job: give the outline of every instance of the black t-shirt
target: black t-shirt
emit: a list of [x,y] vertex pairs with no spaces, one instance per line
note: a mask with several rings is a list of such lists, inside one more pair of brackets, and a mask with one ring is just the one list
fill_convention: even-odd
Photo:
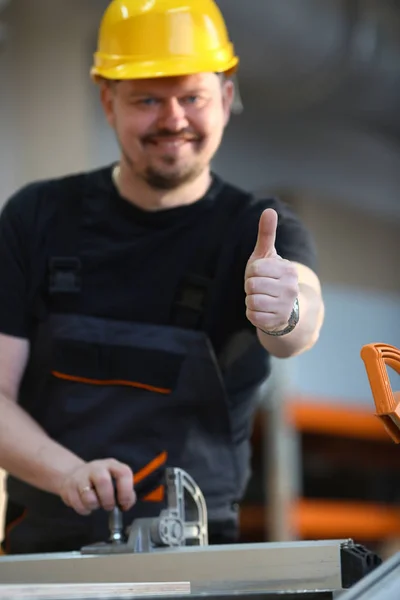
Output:
[[[206,195],[191,205],[155,211],[142,210],[119,195],[112,181],[112,165],[89,173],[36,182],[21,189],[6,202],[0,218],[0,333],[29,339],[32,329],[32,291],[38,284],[38,273],[44,272],[48,257],[48,236],[57,225],[57,211],[72,206],[71,190],[80,189],[80,183],[85,179],[86,195],[77,245],[83,266],[83,292],[78,303],[78,311],[88,315],[155,324],[169,324],[176,291],[193,261],[193,257],[203,254],[213,272],[212,299],[210,303],[207,332],[218,356],[231,338],[243,332],[256,332],[245,315],[244,273],[247,261],[256,243],[259,218],[264,208],[273,207],[279,216],[276,244],[277,252],[284,258],[302,263],[316,271],[316,252],[311,236],[294,212],[276,198],[264,199],[251,202],[249,195],[214,176],[212,186]],[[212,225],[217,217],[221,220],[221,210],[224,214],[223,231],[214,232]]]

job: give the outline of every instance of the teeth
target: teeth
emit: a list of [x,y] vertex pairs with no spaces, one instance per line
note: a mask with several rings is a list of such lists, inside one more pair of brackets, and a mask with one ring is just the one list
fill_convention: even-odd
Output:
[[185,143],[185,140],[177,140],[173,141],[164,141],[158,142],[165,146],[173,148],[179,146],[180,146]]

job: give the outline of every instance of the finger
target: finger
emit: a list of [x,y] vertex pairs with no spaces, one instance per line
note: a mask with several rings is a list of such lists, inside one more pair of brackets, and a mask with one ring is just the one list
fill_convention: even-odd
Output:
[[281,294],[282,287],[278,279],[274,279],[269,277],[251,277],[245,280],[245,294],[250,295],[261,294],[275,298],[278,298]]
[[297,277],[297,271],[295,266],[290,261],[276,257],[270,258],[257,259],[248,263],[246,270],[245,278],[256,277],[269,277],[275,279],[280,279],[287,276]]
[[69,493],[68,498],[68,505],[76,511],[79,514],[83,516],[88,516],[92,511],[83,503],[80,492],[79,492],[78,488],[72,488]]
[[286,322],[289,320],[290,315],[294,301],[292,298],[286,300],[279,297],[274,297],[263,294],[254,294],[252,295],[248,295],[245,300],[246,308],[257,312],[276,315]]
[[247,308],[253,311],[270,314],[276,314],[280,313],[280,303],[278,298],[274,298],[270,296],[263,294],[254,294],[246,297],[245,303]]
[[99,500],[96,493],[95,489],[89,489],[93,487],[90,485],[88,485],[83,487],[78,490],[81,502],[85,507],[91,511],[97,510],[100,506]]
[[276,254],[275,244],[276,240],[276,233],[278,222],[278,215],[274,209],[267,209],[262,212],[259,222],[257,242],[252,254],[253,258],[265,258],[275,256]]
[[250,309],[246,309],[246,315],[249,320],[255,327],[265,331],[272,331],[275,329],[280,329],[286,325],[288,321],[284,321],[281,315],[274,313],[268,313],[260,311],[254,311]]
[[135,504],[136,500],[136,496],[133,483],[133,471],[126,465],[117,461],[112,461],[109,467],[111,474],[115,480],[116,486],[118,503],[122,509],[127,510]]
[[92,471],[90,478],[96,492],[100,506],[106,511],[110,511],[114,508],[116,503],[113,484],[110,472],[105,466],[101,467],[98,467]]

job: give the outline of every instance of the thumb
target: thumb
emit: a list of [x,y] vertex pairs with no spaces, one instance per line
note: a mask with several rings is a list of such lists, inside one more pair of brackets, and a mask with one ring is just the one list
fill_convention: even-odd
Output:
[[278,226],[278,217],[277,212],[273,209],[265,209],[260,217],[257,241],[252,255],[252,259],[256,259],[272,257],[277,255],[275,247],[277,224]]

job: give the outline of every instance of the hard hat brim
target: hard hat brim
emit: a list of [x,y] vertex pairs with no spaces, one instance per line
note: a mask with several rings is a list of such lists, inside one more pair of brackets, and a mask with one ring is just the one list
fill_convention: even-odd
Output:
[[219,64],[214,60],[207,61],[201,58],[194,60],[190,60],[186,57],[181,59],[177,58],[172,59],[170,58],[166,61],[157,61],[141,63],[135,62],[123,62],[123,64],[115,64],[106,68],[101,56],[95,54],[95,62],[101,63],[103,62],[103,66],[94,65],[90,72],[91,77],[95,82],[99,79],[116,80],[124,80],[147,79],[169,77],[185,76],[207,72],[232,74],[238,70],[239,58],[235,56],[228,61],[223,61]]

